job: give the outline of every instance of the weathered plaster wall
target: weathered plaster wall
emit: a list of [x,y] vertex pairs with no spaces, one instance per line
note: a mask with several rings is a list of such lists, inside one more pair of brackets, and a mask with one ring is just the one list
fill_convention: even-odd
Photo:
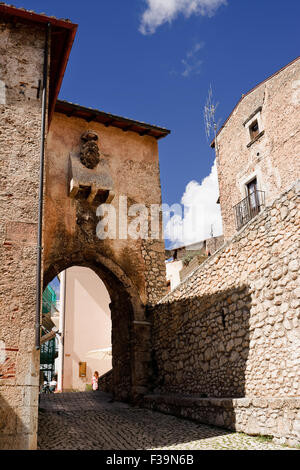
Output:
[[170,261],[166,263],[166,271],[167,281],[170,281],[170,290],[172,290],[180,284],[180,272],[183,268],[183,264],[181,260],[177,261]]
[[[300,113],[300,58],[298,60],[264,83],[260,85],[242,100],[235,110],[218,137],[219,156],[218,169],[221,210],[222,214],[224,235],[227,240],[236,233],[235,216],[233,207],[246,197],[245,184],[256,175],[258,183],[258,190],[265,191],[266,205],[270,204],[300,176],[300,131],[299,127]],[[242,124],[261,106],[261,130],[265,131],[263,135],[249,147],[246,146],[250,143],[249,130]]]
[[[119,129],[76,118],[69,118],[65,115],[56,113],[52,122],[48,140],[46,178],[47,184],[45,234],[45,250],[46,270],[50,263],[54,262],[62,255],[66,260],[84,244],[86,249],[94,250],[110,259],[120,267],[127,276],[132,278],[143,303],[153,302],[159,299],[165,288],[164,265],[162,254],[164,250],[163,242],[155,243],[151,240],[98,240],[95,228],[99,220],[96,216],[96,207],[83,207],[82,203],[68,197],[69,153],[79,151],[80,138],[83,132],[88,129],[93,129],[99,136],[99,149],[114,183],[115,197],[111,204],[118,210],[119,196],[126,196],[128,200],[128,207],[136,202],[147,205],[161,203],[161,194],[160,185],[157,141],[153,138],[146,136],[142,137],[130,131],[126,133]],[[86,219],[96,223],[89,232],[89,225],[80,220],[84,208]],[[153,268],[157,268],[161,273],[156,279],[156,285],[150,285],[153,272]],[[157,266],[146,256],[158,253]]]
[[148,370],[151,362],[149,349],[150,333],[150,324],[147,324],[146,307],[159,299],[165,292],[166,286],[163,242],[152,240],[112,239],[100,240],[96,235],[96,226],[100,219],[96,216],[97,204],[91,205],[85,201],[73,199],[68,196],[69,176],[69,152],[79,152],[81,135],[90,128],[99,136],[100,163],[109,173],[113,181],[114,198],[112,204],[117,210],[119,206],[120,196],[127,196],[128,208],[135,203],[145,204],[148,208],[152,204],[161,204],[161,198],[157,141],[153,138],[123,131],[114,127],[106,127],[102,124],[56,113],[52,121],[48,141],[46,163],[46,193],[44,238],[45,242],[44,261],[47,282],[61,270],[73,265],[79,265],[90,267],[101,277],[111,296],[113,365],[115,387],[123,397],[134,387],[136,393],[146,391]]
[[0,448],[35,448],[36,444],[39,355],[34,348],[34,339],[36,280],[36,251],[38,204],[39,155],[41,120],[41,101],[37,97],[37,87],[43,75],[43,53],[45,42],[45,34],[42,28],[31,25],[7,23],[0,19],[0,79],[1,83],[0,104],[0,211],[1,217],[0,236],[0,341],[4,342],[6,360],[0,367]]

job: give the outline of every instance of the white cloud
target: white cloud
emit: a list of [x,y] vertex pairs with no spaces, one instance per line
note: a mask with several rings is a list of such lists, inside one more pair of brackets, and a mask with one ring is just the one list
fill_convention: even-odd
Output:
[[189,77],[192,73],[199,74],[202,63],[202,61],[200,60],[198,60],[191,62],[188,61],[184,59],[183,58],[182,63],[184,66],[184,71],[182,72],[182,76],[185,77]]
[[183,217],[178,213],[172,216],[169,221],[165,221],[165,238],[171,242],[171,247],[187,245],[201,241],[211,237],[211,232],[213,228],[213,235],[216,236],[222,235],[222,221],[221,217],[220,206],[217,202],[219,195],[216,161],[214,163],[210,175],[204,178],[202,182],[192,181],[187,185],[184,193],[181,202],[184,207],[184,213]]
[[187,17],[193,15],[212,16],[221,5],[226,5],[228,0],[146,0],[147,8],[143,14],[140,29],[141,34],[153,34],[159,26],[167,22],[171,23],[179,14],[183,14]]
[[188,59],[189,58],[192,58],[198,51],[204,47],[204,42],[199,42],[195,44],[192,49],[189,50],[186,55]]
[[181,61],[184,66],[184,70],[182,73],[182,77],[187,77],[191,75],[192,73],[199,74],[202,63],[202,59],[201,61],[198,56],[198,52],[204,47],[204,42],[199,42],[194,45],[192,49],[191,49],[186,53],[186,57],[183,59]]

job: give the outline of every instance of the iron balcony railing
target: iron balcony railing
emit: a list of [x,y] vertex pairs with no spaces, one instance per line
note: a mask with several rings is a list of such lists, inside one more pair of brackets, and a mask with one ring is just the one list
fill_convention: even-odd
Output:
[[245,225],[254,217],[260,212],[265,205],[265,192],[261,191],[255,190],[244,199],[234,206],[235,215],[236,219],[236,224],[237,230],[241,229]]

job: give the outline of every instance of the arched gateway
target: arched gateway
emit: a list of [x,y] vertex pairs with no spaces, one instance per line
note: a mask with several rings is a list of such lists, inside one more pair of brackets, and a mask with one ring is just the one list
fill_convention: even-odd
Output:
[[[0,4],[0,46],[4,72],[0,78],[1,143],[0,168],[2,183],[0,205],[2,220],[0,236],[1,296],[0,327],[0,448],[36,448],[39,377],[39,354],[36,335],[38,327],[35,309],[40,285],[36,282],[37,272],[41,279],[40,290],[61,271],[74,265],[89,267],[100,277],[107,287],[111,300],[113,372],[113,390],[117,399],[136,400],[147,391],[151,377],[151,353],[150,342],[151,326],[147,318],[147,307],[155,303],[165,292],[164,244],[159,237],[148,232],[148,237],[135,238],[127,234],[135,231],[129,226],[139,209],[151,215],[149,206],[161,203],[157,139],[168,135],[168,130],[56,100],[76,30],[76,25]],[[98,207],[104,203],[109,204],[115,217],[115,225],[106,239],[101,230],[101,211]],[[39,228],[42,238],[40,265],[37,261]],[[43,180],[44,185],[39,200],[38,187]]]
[[[61,271],[73,265],[90,267],[103,280],[111,297],[113,370],[114,392],[118,398],[136,398],[147,389],[150,362],[150,326],[146,316],[146,307],[160,298],[164,291],[164,248],[162,242],[144,239],[132,239],[129,235],[120,240],[121,223],[125,216],[124,208],[119,206],[127,201],[127,211],[135,204],[152,205],[161,203],[156,139],[145,138],[134,132],[125,132],[112,126],[108,127],[97,121],[97,116],[92,120],[94,111],[59,102],[52,120],[46,149],[44,227],[44,286]],[[100,239],[97,229],[102,217],[97,216],[101,202],[110,204],[115,212],[116,221],[115,238]],[[87,168],[87,159],[98,156],[98,163],[92,168]],[[82,138],[89,134],[95,137],[90,148]],[[68,117],[72,110],[73,115]],[[130,225],[130,216],[127,221]]]

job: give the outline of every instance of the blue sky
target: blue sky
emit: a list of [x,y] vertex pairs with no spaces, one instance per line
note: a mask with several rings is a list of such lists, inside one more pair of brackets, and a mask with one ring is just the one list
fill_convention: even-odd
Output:
[[[160,142],[160,164],[163,202],[170,204],[181,202],[184,192],[187,199],[195,199],[195,190],[201,200],[198,205],[218,219],[217,208],[212,206],[204,207],[208,199],[200,181],[210,174],[214,161],[214,155],[206,139],[203,118],[203,109],[209,86],[212,83],[215,97],[219,103],[218,118],[223,122],[243,93],[244,93],[300,54],[299,28],[300,2],[293,0],[171,0],[88,0],[83,2],[66,0],[14,0],[14,5],[69,19],[80,24],[59,98],[172,129],[172,134]],[[199,233],[199,239],[203,238],[212,220],[204,217],[205,230]],[[192,183],[186,192],[186,186],[193,180],[198,183]],[[212,9],[203,9],[203,4]],[[207,188],[211,180],[206,180]]]

